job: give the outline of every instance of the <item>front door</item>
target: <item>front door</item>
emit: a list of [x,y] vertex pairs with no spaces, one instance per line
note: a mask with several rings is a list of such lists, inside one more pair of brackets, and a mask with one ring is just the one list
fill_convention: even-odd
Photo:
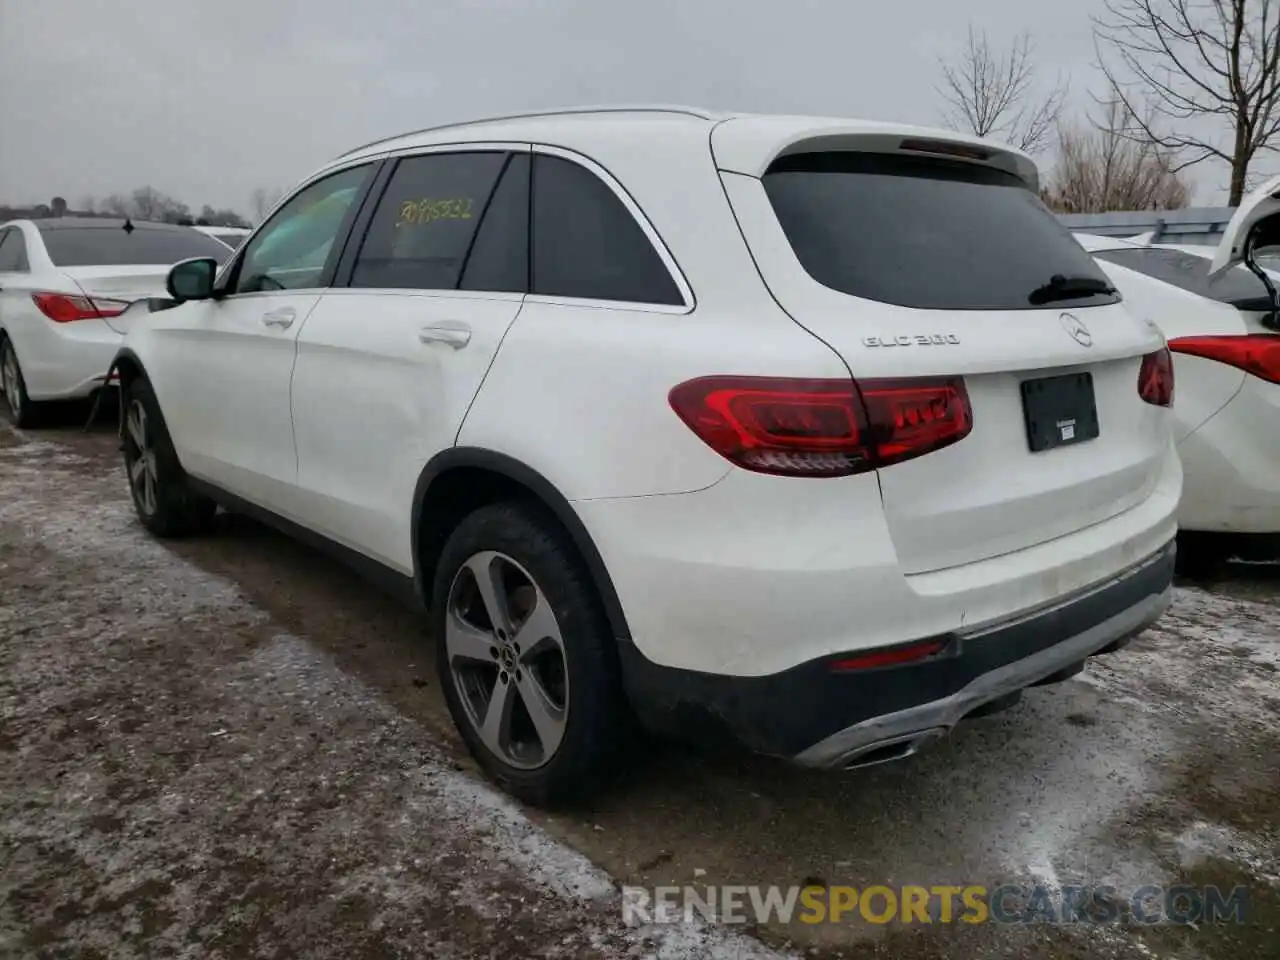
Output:
[[302,188],[256,233],[219,282],[222,292],[217,299],[186,303],[150,316],[154,332],[152,378],[179,457],[187,472],[279,514],[292,516],[297,467],[290,402],[290,384],[300,330],[328,284],[344,233],[371,175],[368,163],[327,176]]

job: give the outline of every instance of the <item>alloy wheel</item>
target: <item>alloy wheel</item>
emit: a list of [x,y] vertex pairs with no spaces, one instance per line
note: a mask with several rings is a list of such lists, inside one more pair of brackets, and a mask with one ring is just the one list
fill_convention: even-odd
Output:
[[445,647],[450,673],[470,723],[485,746],[507,765],[529,771],[550,762],[563,738],[570,703],[565,648],[558,620],[545,595],[527,570],[506,554],[488,550],[474,554],[460,567],[451,584],[445,618]]
[[129,481],[137,502],[146,516],[152,516],[156,512],[158,480],[155,452],[151,444],[147,413],[141,401],[135,399],[129,406],[126,417],[126,464],[129,476]]

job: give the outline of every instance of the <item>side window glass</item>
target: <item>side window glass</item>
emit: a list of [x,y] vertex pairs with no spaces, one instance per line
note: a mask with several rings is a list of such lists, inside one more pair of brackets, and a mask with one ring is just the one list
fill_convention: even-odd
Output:
[[310,185],[292,197],[251,240],[244,250],[233,292],[242,293],[264,291],[313,288],[319,285],[334,242],[339,237],[351,206],[359,196],[372,168],[366,165],[340,172]]
[[532,263],[531,294],[629,302],[681,305],[683,301],[679,289],[642,228],[613,190],[596,175],[580,165],[561,158],[539,155],[534,162],[532,216]]
[[508,155],[500,151],[422,155],[400,160],[375,211],[353,267],[350,286],[368,288],[399,288],[433,290],[455,290],[475,232]]
[[25,248],[25,238],[19,229],[12,227],[0,232],[0,272],[26,272],[29,268]]
[[512,154],[485,211],[464,267],[459,287],[466,290],[521,293],[527,292],[529,280],[529,208],[530,158],[528,154]]

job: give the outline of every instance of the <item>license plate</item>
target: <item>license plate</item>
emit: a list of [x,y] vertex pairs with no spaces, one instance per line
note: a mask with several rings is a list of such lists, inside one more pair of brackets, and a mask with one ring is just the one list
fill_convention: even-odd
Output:
[[1091,373],[1086,372],[1022,381],[1021,390],[1028,442],[1031,452],[1038,452],[1098,438],[1099,426]]

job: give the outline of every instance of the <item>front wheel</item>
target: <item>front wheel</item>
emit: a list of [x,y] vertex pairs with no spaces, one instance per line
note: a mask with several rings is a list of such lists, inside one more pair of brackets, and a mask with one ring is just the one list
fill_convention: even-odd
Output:
[[433,585],[432,621],[436,644],[438,673],[454,722],[472,754],[488,774],[516,798],[538,805],[554,804],[585,793],[604,774],[610,753],[618,749],[625,711],[615,643],[595,589],[571,542],[553,518],[535,506],[504,502],[475,511],[456,528],[443,549]]
[[207,528],[216,510],[216,503],[191,490],[175,452],[151,385],[144,377],[129,384],[126,392],[122,447],[125,468],[136,512],[143,525],[153,534],[167,538],[185,536]]

